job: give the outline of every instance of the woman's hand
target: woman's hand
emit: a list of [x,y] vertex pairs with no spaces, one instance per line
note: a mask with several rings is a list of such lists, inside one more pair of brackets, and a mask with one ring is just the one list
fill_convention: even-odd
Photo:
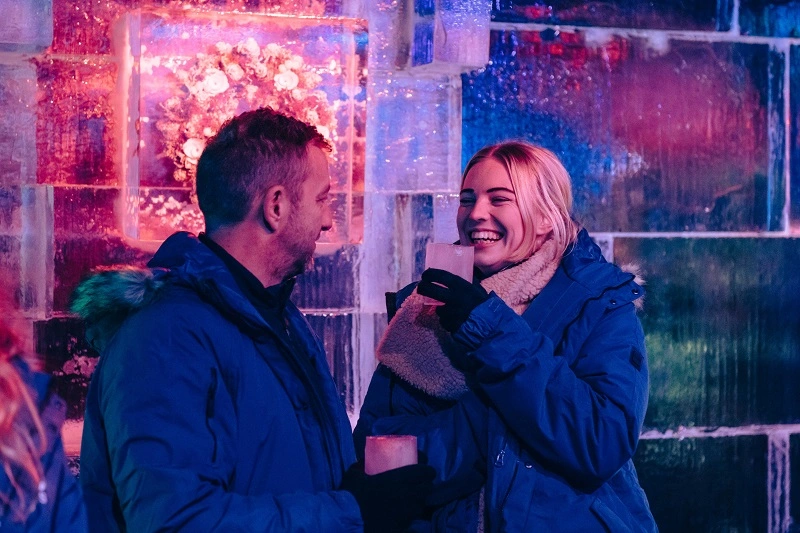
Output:
[[490,296],[480,285],[470,283],[462,278],[444,270],[429,268],[423,272],[421,280],[417,286],[417,292],[421,295],[432,298],[445,304],[437,307],[436,312],[443,328],[451,333],[455,333],[467,319],[474,308],[487,300]]

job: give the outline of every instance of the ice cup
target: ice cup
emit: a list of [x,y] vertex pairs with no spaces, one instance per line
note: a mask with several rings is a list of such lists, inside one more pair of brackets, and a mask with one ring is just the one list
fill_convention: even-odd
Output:
[[366,437],[364,472],[369,475],[373,475],[412,464],[418,464],[417,436],[409,435],[384,435],[382,436],[370,436]]
[[[473,278],[474,260],[474,248],[469,246],[463,246],[455,244],[441,243],[428,243],[426,247],[425,265],[425,269],[433,268],[445,270],[461,277],[471,283]],[[441,305],[441,302],[429,297],[425,297],[425,305]]]

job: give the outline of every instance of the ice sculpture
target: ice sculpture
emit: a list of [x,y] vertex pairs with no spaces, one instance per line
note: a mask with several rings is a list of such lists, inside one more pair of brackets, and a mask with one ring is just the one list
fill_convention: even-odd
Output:
[[194,170],[205,143],[226,119],[246,110],[264,106],[278,108],[311,123],[334,145],[331,168],[336,212],[333,229],[322,237],[328,243],[345,243],[361,239],[361,231],[350,226],[360,223],[358,194],[363,170],[358,165],[363,148],[364,78],[365,29],[360,21],[348,19],[301,18],[232,13],[222,17],[200,12],[179,12],[167,10],[142,10],[127,14],[121,22],[117,48],[123,67],[119,80],[126,95],[119,108],[126,128],[123,142],[127,205],[124,225],[126,235],[141,241],[160,241],[178,228],[196,232],[203,228],[202,216],[197,207],[194,189]]

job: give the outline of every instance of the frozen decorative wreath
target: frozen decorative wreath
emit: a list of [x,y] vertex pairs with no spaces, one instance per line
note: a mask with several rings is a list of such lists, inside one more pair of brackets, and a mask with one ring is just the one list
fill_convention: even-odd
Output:
[[[322,78],[316,70],[305,64],[302,57],[275,43],[261,46],[251,37],[234,45],[220,41],[206,53],[198,53],[187,66],[171,60],[160,63],[173,71],[180,84],[180,93],[159,104],[162,112],[155,125],[165,140],[164,155],[172,159],[175,164],[174,178],[179,182],[191,184],[192,201],[196,201],[195,190],[195,177],[196,165],[208,139],[214,135],[226,120],[246,110],[268,106],[316,126],[319,132],[335,145],[336,137],[336,105],[329,103],[326,93],[319,88]],[[333,59],[327,68],[335,71],[338,67]]]

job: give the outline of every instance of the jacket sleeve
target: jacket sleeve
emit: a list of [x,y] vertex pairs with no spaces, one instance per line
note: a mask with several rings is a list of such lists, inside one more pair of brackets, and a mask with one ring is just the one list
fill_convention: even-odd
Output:
[[[351,494],[343,491],[246,496],[230,492],[229,487],[236,475],[234,458],[226,456],[217,446],[218,429],[209,423],[210,400],[214,390],[210,369],[216,368],[216,349],[204,331],[215,328],[185,309],[158,320],[140,318],[142,313],[129,319],[130,324],[118,333],[98,366],[97,399],[105,429],[111,474],[127,530],[140,532],[177,531],[361,531],[362,523],[357,503]],[[236,417],[225,422],[232,426],[225,431],[236,432]]]
[[466,363],[473,368],[478,388],[531,455],[548,468],[579,487],[592,490],[606,482],[635,452],[647,405],[648,381],[643,332],[632,303],[601,310],[602,315],[580,347],[571,363],[563,356],[556,356],[551,341],[540,333],[531,331],[527,323],[496,297],[492,297],[474,310],[465,324],[455,335],[456,340],[467,347]]
[[[359,420],[354,431],[354,439],[358,460],[363,462],[366,437],[370,435],[399,434],[414,435],[418,437],[418,448],[424,456],[423,460],[436,469],[437,476],[434,482],[434,489],[428,500],[429,505],[436,506],[469,494],[479,489],[485,481],[486,447],[486,409],[472,394],[468,394],[458,402],[439,400],[426,395],[398,378],[385,366],[379,365],[374,374],[361,410]],[[451,453],[456,449],[460,450],[458,454]]]

